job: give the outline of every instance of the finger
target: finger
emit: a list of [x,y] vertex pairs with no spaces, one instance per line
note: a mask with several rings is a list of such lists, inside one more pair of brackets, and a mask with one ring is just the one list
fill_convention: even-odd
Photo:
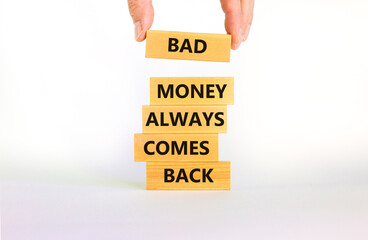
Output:
[[128,0],[128,5],[130,14],[132,18],[133,22],[135,26],[135,38],[138,42],[143,41],[146,37],[146,32],[152,25],[154,16],[154,12],[151,0]]
[[222,8],[225,14],[225,28],[228,34],[231,34],[232,37],[231,48],[235,50],[236,49],[240,46],[241,42],[241,9],[240,0],[221,0],[221,2]]
[[241,31],[241,36],[243,43],[248,37],[249,33],[253,18],[254,0],[241,0],[241,10],[242,14]]

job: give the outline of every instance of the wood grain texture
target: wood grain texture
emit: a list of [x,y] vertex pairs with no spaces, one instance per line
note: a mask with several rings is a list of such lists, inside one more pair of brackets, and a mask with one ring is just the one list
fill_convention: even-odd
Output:
[[150,77],[150,105],[211,105],[234,104],[234,77]]
[[[147,176],[146,183],[146,189],[149,190],[230,190],[231,179],[231,175],[230,162],[224,161],[218,162],[146,162],[146,172]],[[173,176],[177,176],[180,169],[184,169],[189,179],[188,183],[182,179],[178,182],[175,181],[171,182],[165,182],[165,169],[172,169],[174,172]],[[209,169],[213,169],[209,175],[213,182],[209,182],[207,178],[205,183],[203,180],[203,168],[208,172]],[[190,173],[194,169],[200,169],[201,172],[198,171],[193,174],[193,178],[202,180],[199,182],[192,182],[189,177]]]
[[[146,46],[146,58],[156,58],[175,59],[196,60],[209,61],[226,62],[230,62],[231,35],[221,34],[190,33],[186,32],[160,31],[151,30],[147,31]],[[195,53],[194,48],[196,38],[197,39],[205,41],[207,47],[205,51],[201,53]],[[175,52],[169,52],[169,38],[173,38],[178,39],[179,50]],[[180,51],[181,46],[185,39],[189,39],[190,47],[192,48],[192,52],[190,52],[186,49],[181,52]]]
[[[143,133],[226,133],[227,129],[227,105],[205,106],[193,106],[142,106],[142,117]],[[186,120],[184,121],[177,121],[176,124],[172,121],[176,119]]]
[[218,134],[134,134],[134,158],[136,162],[153,161],[218,161]]

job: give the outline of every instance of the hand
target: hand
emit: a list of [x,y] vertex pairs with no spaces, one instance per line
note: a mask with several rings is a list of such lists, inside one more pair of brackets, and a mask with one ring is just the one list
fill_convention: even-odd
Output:
[[231,46],[233,50],[237,49],[243,41],[244,42],[248,37],[253,18],[254,0],[220,0],[221,2],[222,8],[225,14],[225,28],[228,34],[231,34],[232,40]]
[[[231,48],[235,50],[239,47],[241,43],[245,41],[248,37],[253,18],[254,0],[220,0],[221,2],[222,8],[225,14],[225,28],[228,34],[232,34],[232,39]],[[149,30],[152,25],[154,17],[154,12],[152,2],[152,0],[128,0],[129,10],[135,26],[135,39],[140,42],[146,39],[146,31]]]

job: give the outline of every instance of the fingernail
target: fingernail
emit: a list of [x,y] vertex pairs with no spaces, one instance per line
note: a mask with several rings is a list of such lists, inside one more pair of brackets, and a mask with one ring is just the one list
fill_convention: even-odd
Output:
[[233,40],[237,40],[234,44],[234,48],[235,50],[238,49],[242,42],[242,36],[240,33],[237,38]]
[[247,27],[245,32],[244,33],[242,37],[242,40],[243,42],[247,40],[250,30],[251,25],[247,25],[249,26]]
[[143,32],[141,28],[141,24],[140,22],[136,22],[135,24],[134,22],[135,30],[135,40],[139,40],[138,39],[141,35]]
[[241,41],[237,41],[239,42],[235,43],[234,48],[235,50],[238,49],[241,43]]

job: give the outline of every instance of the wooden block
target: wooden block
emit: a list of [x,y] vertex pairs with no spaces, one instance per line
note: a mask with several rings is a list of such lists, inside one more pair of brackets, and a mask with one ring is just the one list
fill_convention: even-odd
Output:
[[230,62],[231,35],[221,34],[214,34],[192,33],[183,32],[163,31],[148,30],[147,32],[146,43],[146,58],[182,59],[189,60],[215,61],[220,62]]
[[134,158],[136,162],[153,161],[218,161],[218,134],[134,134]]
[[146,182],[146,189],[149,190],[230,190],[231,177],[230,174],[230,162],[226,162],[220,161],[222,162],[146,162],[146,173],[147,177]]
[[150,77],[150,105],[209,105],[234,104],[234,77]]
[[227,106],[224,105],[214,106],[143,106],[142,120],[143,126],[143,133],[226,133],[227,129]]

